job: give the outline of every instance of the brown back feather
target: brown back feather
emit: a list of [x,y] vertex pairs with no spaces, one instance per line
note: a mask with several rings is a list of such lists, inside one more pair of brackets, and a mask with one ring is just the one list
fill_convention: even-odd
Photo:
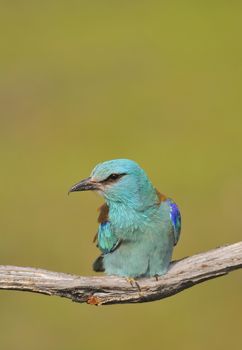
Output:
[[158,200],[159,202],[157,203],[161,203],[163,201],[167,200],[167,199],[166,195],[165,195],[161,193],[156,189],[157,197],[158,195]]
[[109,208],[107,204],[105,202],[99,209],[100,213],[98,217],[98,223],[104,223],[102,222],[108,221]]
[[[102,223],[109,220],[108,219],[109,208],[105,202],[100,208],[97,209],[100,211],[98,218],[98,223]],[[95,243],[96,242],[98,237],[98,233],[96,233],[93,239],[93,243]]]

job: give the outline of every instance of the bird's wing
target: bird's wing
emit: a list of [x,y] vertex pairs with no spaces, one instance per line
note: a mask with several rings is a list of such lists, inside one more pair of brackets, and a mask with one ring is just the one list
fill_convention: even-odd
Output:
[[174,238],[174,245],[176,245],[179,239],[181,230],[181,215],[179,209],[177,205],[171,198],[167,198],[164,194],[162,194],[157,190],[156,190],[159,202],[159,203],[164,202],[168,203],[170,210],[170,217],[173,228]]
[[174,240],[174,245],[176,245],[179,239],[181,230],[181,215],[177,204],[171,199],[166,200],[169,202],[170,210],[170,218],[173,226]]
[[99,225],[98,234],[98,242],[97,244],[100,250],[101,250],[103,254],[107,254],[112,252],[120,246],[121,240],[119,239],[112,233],[111,226],[110,222],[106,221],[107,222],[104,222]]
[[98,231],[95,237],[97,241],[97,245],[103,254],[107,254],[112,252],[116,249],[117,249],[121,242],[121,240],[116,237],[112,231],[110,222],[109,221],[109,209],[106,203],[100,207],[100,213],[98,218],[98,222],[100,223]]

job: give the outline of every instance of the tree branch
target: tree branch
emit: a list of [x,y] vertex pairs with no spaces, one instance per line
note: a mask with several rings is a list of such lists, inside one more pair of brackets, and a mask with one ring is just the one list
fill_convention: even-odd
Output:
[[234,244],[225,246],[171,263],[169,271],[157,281],[153,278],[138,279],[139,289],[136,285],[132,286],[125,278],[116,277],[112,276],[86,277],[62,273],[52,272],[40,269],[26,267],[6,266],[0,266],[0,289],[26,291],[58,296],[65,297],[80,303],[85,302],[96,305],[109,304],[134,303],[152,301],[171,296],[204,281],[224,275],[234,270],[242,267],[242,241]]

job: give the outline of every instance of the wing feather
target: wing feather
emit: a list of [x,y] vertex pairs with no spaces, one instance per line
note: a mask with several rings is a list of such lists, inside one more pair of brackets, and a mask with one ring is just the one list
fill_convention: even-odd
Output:
[[177,205],[173,200],[169,199],[170,211],[170,216],[174,231],[174,245],[176,245],[179,239],[181,230],[181,215],[179,209]]
[[176,245],[179,239],[181,230],[181,215],[179,209],[179,208],[175,202],[170,198],[168,198],[157,190],[156,191],[158,198],[159,203],[163,202],[167,202],[169,204],[170,210],[170,218],[172,223],[174,236],[174,245]]
[[97,245],[100,250],[101,250],[102,254],[107,254],[112,252],[116,249],[117,249],[121,242],[121,240],[116,237],[112,231],[110,222],[109,221],[109,209],[108,205],[105,203],[99,208],[100,212],[98,219],[99,224],[100,223],[98,231],[94,239],[97,240]]

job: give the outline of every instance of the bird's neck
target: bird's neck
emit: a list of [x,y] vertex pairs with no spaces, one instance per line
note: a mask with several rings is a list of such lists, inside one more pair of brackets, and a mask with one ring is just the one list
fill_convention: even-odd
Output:
[[156,200],[152,205],[143,207],[134,206],[129,203],[115,202],[109,202],[109,219],[112,224],[116,230],[122,232],[123,237],[127,233],[143,230],[146,225],[144,225],[146,222],[147,226],[151,220],[152,221],[156,214],[159,207]]
[[111,198],[105,198],[108,206],[110,210],[120,211],[143,212],[151,207],[155,206],[157,204],[158,200],[157,191],[156,193],[155,187],[154,189],[152,185],[145,192],[143,188],[143,190],[138,192],[130,192],[128,191],[124,193],[122,193],[118,196],[115,197],[115,199]]

